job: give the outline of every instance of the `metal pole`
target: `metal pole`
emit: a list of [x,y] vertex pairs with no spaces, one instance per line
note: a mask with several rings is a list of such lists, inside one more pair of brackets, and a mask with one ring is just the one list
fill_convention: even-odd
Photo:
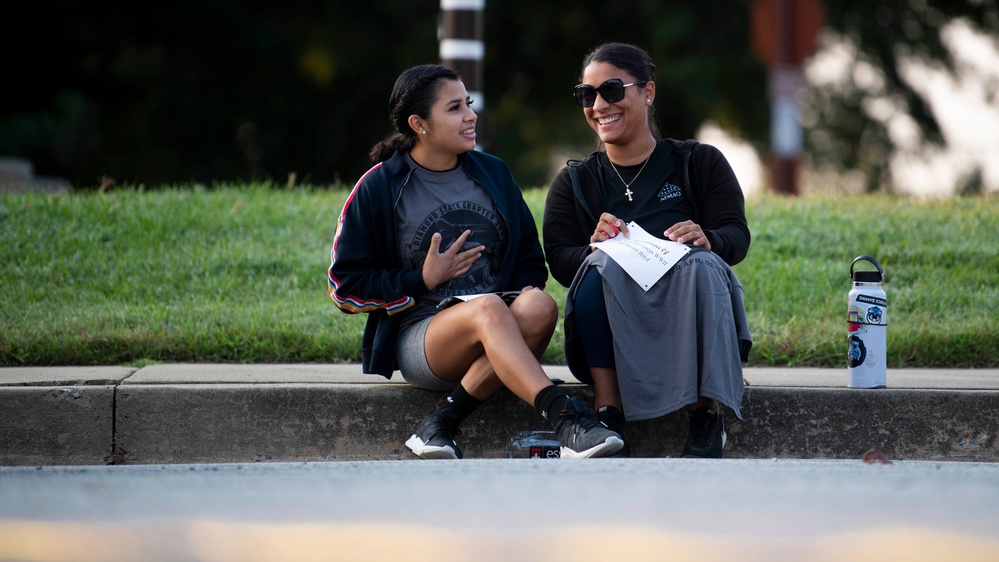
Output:
[[[440,37],[439,54],[442,64],[460,73],[470,96],[475,102],[473,108],[479,116],[479,128],[481,128],[482,117],[486,109],[483,85],[483,76],[482,65],[485,51],[484,36],[484,18],[485,0],[441,0],[442,26]],[[479,134],[480,146],[483,135]]]
[[773,164],[775,186],[778,193],[798,194],[797,177],[798,159],[802,149],[802,134],[798,111],[797,94],[802,83],[801,68],[794,59],[795,42],[796,0],[779,0],[777,14],[777,62],[770,70],[771,88],[771,105]]

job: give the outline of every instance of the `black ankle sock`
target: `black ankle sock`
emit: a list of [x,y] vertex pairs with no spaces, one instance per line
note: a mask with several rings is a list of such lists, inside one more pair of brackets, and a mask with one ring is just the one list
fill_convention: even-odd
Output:
[[459,384],[446,398],[439,403],[436,411],[441,418],[452,423],[456,427],[480,406],[485,402],[472,396]]
[[566,403],[570,398],[565,392],[554,385],[545,388],[538,393],[534,400],[534,404],[537,411],[554,425],[559,421],[559,415]]

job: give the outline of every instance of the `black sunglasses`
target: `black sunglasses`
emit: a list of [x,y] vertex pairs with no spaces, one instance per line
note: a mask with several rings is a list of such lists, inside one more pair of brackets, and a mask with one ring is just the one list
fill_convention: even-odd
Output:
[[634,85],[644,86],[648,81],[638,81],[626,84],[625,85],[621,79],[613,78],[605,81],[596,88],[587,84],[579,84],[574,87],[574,97],[579,106],[583,108],[591,107],[595,102],[597,93],[608,103],[613,103],[621,101],[625,95],[625,88]]

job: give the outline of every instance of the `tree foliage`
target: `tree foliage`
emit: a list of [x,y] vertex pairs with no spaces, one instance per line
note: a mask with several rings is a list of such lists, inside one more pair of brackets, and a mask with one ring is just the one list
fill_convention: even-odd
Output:
[[[946,69],[953,76],[956,70],[952,53],[942,41],[942,32],[947,25],[957,20],[963,20],[976,30],[996,38],[999,33],[999,4],[994,0],[895,0],[884,2],[864,2],[856,0],[824,0],[828,30],[831,39],[842,41],[854,51],[856,58],[851,65],[853,71],[861,65],[877,71],[873,78],[866,73],[849,72],[844,77],[846,81],[837,88],[813,87],[806,92],[805,101],[810,118],[806,120],[811,134],[806,137],[806,152],[814,165],[838,170],[856,169],[865,173],[867,191],[890,190],[891,175],[887,160],[900,146],[889,133],[887,120],[871,109],[872,103],[886,101],[911,119],[918,133],[920,148],[939,146],[945,143],[937,115],[903,71],[906,64],[915,60]],[[993,100],[999,89],[999,85],[993,85]]]
[[[107,176],[121,183],[148,185],[272,178],[282,182],[292,174],[309,183],[352,182],[367,168],[367,149],[390,131],[386,101],[397,74],[408,66],[437,60],[439,0],[277,3],[260,0],[179,0],[168,3],[54,1],[46,3],[18,2],[6,8],[10,22],[0,42],[9,55],[5,101],[0,110],[0,154],[29,158],[41,174],[65,176],[79,187],[94,187]],[[769,125],[765,67],[749,46],[749,0],[689,3],[650,0],[512,3],[493,0],[486,3],[485,111],[480,115],[483,147],[509,162],[522,186],[545,185],[565,158],[584,156],[596,142],[570,96],[584,54],[603,41],[625,41],[645,46],[658,64],[657,103],[661,131],[670,137],[691,137],[705,120],[712,119],[766,151]],[[938,6],[921,0],[869,3],[856,0],[827,0],[827,24],[840,35],[854,41],[867,60],[885,70],[887,94],[903,102],[931,141],[940,139],[932,113],[896,70],[901,56],[909,55],[947,61],[938,30],[953,17],[967,17],[989,31],[997,29],[995,0],[953,2]],[[881,170],[891,143],[882,124],[863,111],[864,93],[813,92],[815,123],[835,149],[809,146],[822,163]]]

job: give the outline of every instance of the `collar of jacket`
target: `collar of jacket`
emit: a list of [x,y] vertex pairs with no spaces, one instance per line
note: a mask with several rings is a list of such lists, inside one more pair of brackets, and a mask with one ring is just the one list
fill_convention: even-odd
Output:
[[[470,151],[463,155],[461,165],[470,178],[484,188],[494,200],[499,201],[499,195],[496,182],[486,170],[490,157],[477,151]],[[397,204],[403,187],[407,184],[417,164],[411,164],[405,157],[405,153],[397,151],[387,160],[383,164],[386,176],[390,184],[393,206]]]

